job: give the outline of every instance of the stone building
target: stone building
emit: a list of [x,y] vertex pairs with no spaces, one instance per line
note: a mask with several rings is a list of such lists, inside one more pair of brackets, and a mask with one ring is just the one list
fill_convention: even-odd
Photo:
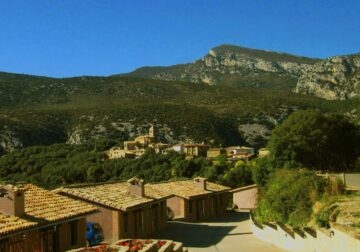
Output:
[[95,206],[99,209],[98,213],[88,217],[86,221],[99,223],[103,230],[105,241],[110,242],[125,238],[143,238],[148,236],[165,227],[167,223],[166,204],[166,200],[173,194],[166,192],[161,192],[153,190],[150,186],[144,184],[143,180],[133,178],[126,182],[118,183],[111,183],[77,186],[57,189],[59,193],[75,199],[80,200]]
[[167,199],[167,206],[171,211],[173,218],[180,218],[186,221],[198,221],[206,219],[210,217],[224,213],[226,211],[228,202],[228,195],[230,188],[217,184],[209,182],[204,178],[198,177],[193,180],[189,180],[169,182],[148,185],[155,191],[164,192],[173,194],[173,196]]
[[148,135],[142,135],[138,136],[132,141],[124,141],[124,148],[116,146],[107,151],[107,156],[111,159],[123,158],[125,157],[129,158],[133,158],[142,156],[145,152],[147,148],[153,148],[157,153],[161,152],[170,146],[167,144],[157,142],[156,130],[154,126],[151,126]]
[[255,156],[255,152],[254,148],[250,147],[242,146],[231,146],[226,148],[226,156],[231,160],[243,160],[248,161]]
[[85,216],[96,212],[97,208],[85,203],[76,201],[30,184],[21,186],[5,185],[0,185],[0,252],[32,251],[45,252],[61,252],[80,247],[86,246],[86,227]]
[[223,148],[211,148],[207,150],[207,157],[211,159],[211,158],[215,158],[221,155],[225,155],[226,154],[226,150]]

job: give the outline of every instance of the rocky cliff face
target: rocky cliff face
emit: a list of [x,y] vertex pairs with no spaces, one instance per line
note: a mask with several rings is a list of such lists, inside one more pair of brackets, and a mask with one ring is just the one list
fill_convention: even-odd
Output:
[[344,100],[359,95],[360,91],[360,54],[356,54],[356,55],[340,56],[330,58],[317,63],[312,67],[305,70],[300,77],[295,88],[295,92],[305,94],[313,95],[330,100]]
[[179,65],[168,67],[147,67],[136,70],[128,75],[157,79],[190,81],[196,83],[202,82],[211,85],[217,85],[221,84],[225,85],[253,87],[262,87],[268,85],[273,88],[280,86],[288,86],[295,85],[297,78],[305,71],[310,69],[317,60],[309,58],[295,56],[287,54],[260,50],[251,49],[228,45],[224,45],[212,49],[201,59],[189,64]]

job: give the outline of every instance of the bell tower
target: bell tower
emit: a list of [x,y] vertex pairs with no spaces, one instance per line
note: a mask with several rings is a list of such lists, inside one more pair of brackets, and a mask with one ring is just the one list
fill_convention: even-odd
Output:
[[150,136],[154,138],[156,137],[156,133],[154,125],[152,125],[149,130],[149,136]]

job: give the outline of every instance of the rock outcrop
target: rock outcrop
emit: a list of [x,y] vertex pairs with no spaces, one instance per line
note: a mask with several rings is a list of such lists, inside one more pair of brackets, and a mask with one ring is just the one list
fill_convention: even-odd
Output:
[[295,90],[295,92],[304,94],[313,95],[330,100],[345,100],[359,95],[360,91],[360,54],[356,54],[356,55],[340,56],[330,58],[317,63],[310,68],[305,70],[298,80]]
[[221,84],[234,86],[257,87],[267,86],[273,88],[277,88],[280,81],[281,87],[295,85],[297,78],[305,71],[309,69],[318,60],[309,58],[295,56],[283,53],[245,48],[228,45],[224,45],[212,49],[202,58],[190,64],[185,64],[166,67],[142,67],[127,75],[156,79],[176,81],[188,81],[196,83],[202,82],[211,85],[217,85]]

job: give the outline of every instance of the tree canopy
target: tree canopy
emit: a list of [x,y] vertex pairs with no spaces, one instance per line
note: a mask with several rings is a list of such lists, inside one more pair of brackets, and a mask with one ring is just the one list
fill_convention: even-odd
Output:
[[274,166],[279,168],[286,167],[305,167],[319,170],[340,171],[350,170],[354,169],[355,163],[360,153],[360,139],[359,128],[342,115],[325,114],[312,110],[295,112],[274,129],[270,138],[268,146],[271,154],[270,158]]

